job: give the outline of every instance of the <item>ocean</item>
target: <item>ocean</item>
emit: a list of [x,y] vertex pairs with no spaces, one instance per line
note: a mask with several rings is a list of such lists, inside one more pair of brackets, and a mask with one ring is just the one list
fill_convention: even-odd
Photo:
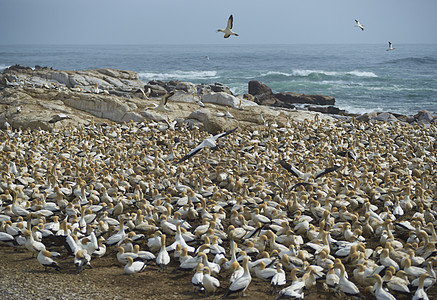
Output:
[[328,45],[141,45],[30,45],[0,46],[0,72],[11,65],[18,64],[31,67],[37,65],[51,67],[60,70],[82,70],[98,68],[111,68],[137,71],[140,79],[146,83],[151,80],[172,80],[189,81],[195,83],[212,83],[219,82],[229,86],[235,94],[247,93],[249,80],[258,80],[268,85],[275,92],[291,92],[328,95],[336,98],[335,106],[350,113],[387,112],[409,115],[415,114],[420,110],[428,110],[437,116],[437,45],[393,44],[396,49],[392,51],[386,51],[388,44]]

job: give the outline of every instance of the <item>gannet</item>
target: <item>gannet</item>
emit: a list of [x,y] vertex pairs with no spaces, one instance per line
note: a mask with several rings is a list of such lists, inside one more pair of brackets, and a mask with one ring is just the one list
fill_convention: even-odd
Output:
[[425,273],[420,276],[418,289],[416,291],[412,299],[413,300],[428,300],[429,298],[424,289],[424,283],[425,279],[429,276],[427,273]]
[[203,285],[204,272],[203,274],[204,265],[201,263],[199,263],[196,270],[195,274],[193,276],[191,281],[193,285],[193,292],[196,293],[204,290]]
[[322,176],[331,172],[335,171],[341,167],[340,165],[335,165],[332,167],[327,168],[319,171],[313,174],[311,173],[303,173],[293,166],[289,164],[284,160],[280,159],[282,160],[279,160],[280,165],[296,177],[303,179],[304,181],[308,181],[308,179],[312,176],[316,179]]
[[218,29],[217,32],[221,32],[225,33],[224,36],[224,38],[228,38],[232,35],[238,36],[238,34],[233,32],[232,33],[233,21],[233,15],[230,15],[230,17],[228,19],[227,25],[225,29]]
[[363,32],[364,30],[364,26],[362,24],[361,25],[359,21],[355,19],[356,24],[355,27],[359,27]]
[[178,164],[188,159],[203,149],[203,148],[208,147],[213,148],[217,146],[216,141],[220,138],[230,134],[235,131],[238,127],[237,127],[233,129],[225,132],[224,133],[220,133],[209,138],[204,139],[200,144],[183,157],[177,162]]
[[166,106],[167,103],[169,98],[174,95],[175,92],[173,91],[169,93],[167,93],[163,96],[162,97],[160,102],[159,105],[153,104],[156,106],[153,109],[160,111],[169,111],[169,110]]
[[203,269],[204,274],[203,276],[203,280],[202,282],[203,286],[208,293],[213,295],[214,296],[216,291],[220,286],[220,284],[219,280],[211,275],[211,271],[209,267],[205,266]]
[[156,258],[156,264],[160,267],[160,271],[162,271],[166,265],[168,265],[170,261],[170,257],[166,249],[165,243],[166,237],[165,233],[164,235],[163,233],[161,236],[161,248]]
[[56,271],[60,271],[60,268],[56,261],[55,262],[52,258],[52,253],[46,250],[41,250],[37,256],[37,259],[39,263],[44,267],[46,271],[48,267],[54,268]]
[[147,266],[145,262],[139,261],[133,261],[133,258],[131,257],[127,257],[127,263],[124,268],[124,272],[129,275],[141,272],[145,270],[146,266]]
[[228,296],[233,293],[237,293],[241,292],[244,297],[245,293],[245,292],[250,283],[252,279],[249,269],[248,265],[249,259],[249,257],[244,257],[242,265],[243,265],[244,273],[239,277],[230,285],[228,290],[223,297],[224,299]]
[[392,44],[389,40],[388,45],[389,45],[388,49],[385,50],[387,51],[394,50],[396,49],[392,47]]

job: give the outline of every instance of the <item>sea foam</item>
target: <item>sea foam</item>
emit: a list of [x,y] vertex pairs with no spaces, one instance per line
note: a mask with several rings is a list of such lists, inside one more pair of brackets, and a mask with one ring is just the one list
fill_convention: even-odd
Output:
[[190,80],[215,79],[219,78],[216,71],[186,71],[176,70],[174,71],[166,72],[162,73],[158,72],[138,72],[138,77],[139,75],[140,80]]

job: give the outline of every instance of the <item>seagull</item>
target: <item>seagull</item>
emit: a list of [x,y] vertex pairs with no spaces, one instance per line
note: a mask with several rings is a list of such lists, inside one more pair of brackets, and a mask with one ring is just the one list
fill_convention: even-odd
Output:
[[396,49],[392,47],[392,44],[389,40],[388,45],[389,45],[388,49],[385,50],[387,51],[394,50]]
[[331,172],[335,171],[341,167],[340,165],[335,165],[333,166],[317,172],[313,174],[311,173],[303,173],[293,166],[289,164],[284,160],[280,159],[282,160],[279,160],[280,165],[296,177],[303,179],[304,181],[308,181],[308,179],[312,176],[314,176],[314,180],[322,176]]
[[356,24],[355,27],[359,27],[363,32],[364,30],[364,26],[362,24],[361,25],[359,21],[355,19]]
[[230,134],[235,131],[238,127],[237,127],[233,129],[225,132],[224,133],[220,133],[209,138],[204,139],[200,144],[189,152],[177,162],[178,164],[188,159],[193,156],[204,148],[207,147],[213,148],[217,146],[216,141],[220,138]]
[[163,96],[162,97],[160,102],[159,105],[154,104],[156,105],[154,106],[156,107],[152,108],[160,111],[167,111],[169,110],[166,106],[168,99],[169,98],[174,95],[174,91],[167,93]]
[[228,20],[226,28],[224,30],[222,29],[218,29],[217,32],[221,32],[225,33],[224,36],[224,38],[228,38],[232,35],[238,36],[238,34],[233,32],[232,33],[233,21],[233,17],[231,14]]

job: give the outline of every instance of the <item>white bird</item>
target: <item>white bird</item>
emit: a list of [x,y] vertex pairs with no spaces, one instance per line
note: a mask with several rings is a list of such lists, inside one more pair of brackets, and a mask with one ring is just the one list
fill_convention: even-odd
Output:
[[52,253],[46,250],[41,250],[37,256],[37,259],[39,263],[44,267],[46,271],[48,267],[49,267],[53,268],[58,271],[60,270],[60,268],[56,261],[55,262],[52,258]]
[[389,40],[388,45],[389,45],[388,49],[385,50],[387,51],[394,50],[396,49],[392,47],[392,44]]
[[137,273],[144,271],[147,265],[144,262],[140,261],[133,261],[133,258],[131,257],[127,257],[127,261],[128,261],[124,268],[124,272],[129,275]]
[[218,29],[217,32],[223,32],[224,34],[224,38],[228,38],[232,35],[238,36],[238,34],[233,32],[232,33],[233,21],[233,15],[230,15],[230,17],[228,19],[227,25],[225,29]]
[[245,295],[245,292],[250,283],[252,279],[249,269],[248,265],[249,259],[249,257],[244,257],[242,265],[243,265],[244,273],[231,284],[228,290],[223,297],[224,299],[228,296],[233,293],[237,293],[242,292],[243,296]]
[[355,27],[359,27],[363,32],[364,30],[364,25],[360,24],[360,22],[359,21],[355,19],[356,24]]
[[197,267],[196,271],[192,278],[192,282],[194,289],[195,294],[196,292],[204,290],[203,285],[204,272],[203,274],[204,265],[201,263],[199,263]]
[[189,152],[177,162],[178,164],[188,159],[193,156],[204,148],[207,147],[213,148],[217,146],[216,141],[220,138],[230,134],[235,131],[238,127],[237,127],[233,129],[225,132],[224,133],[220,133],[211,137],[205,139],[196,147]]
[[166,249],[165,243],[166,237],[165,233],[164,235],[163,233],[161,236],[161,248],[156,258],[156,264],[160,267],[160,271],[162,271],[166,265],[168,265],[170,261],[170,257]]
[[378,274],[374,274],[373,276],[376,280],[376,282],[373,288],[374,293],[377,300],[396,300],[396,297],[395,297],[383,288],[383,281],[380,275]]
[[425,291],[423,285],[424,287],[424,281],[429,275],[426,273],[425,273],[420,276],[419,285],[419,286],[414,295],[412,299],[413,300],[427,300],[429,299],[428,296]]
[[205,266],[203,269],[204,274],[203,276],[203,280],[202,282],[203,286],[208,293],[212,293],[213,297],[215,294],[216,290],[220,287],[220,283],[219,280],[211,275],[211,270],[208,268],[210,267]]

